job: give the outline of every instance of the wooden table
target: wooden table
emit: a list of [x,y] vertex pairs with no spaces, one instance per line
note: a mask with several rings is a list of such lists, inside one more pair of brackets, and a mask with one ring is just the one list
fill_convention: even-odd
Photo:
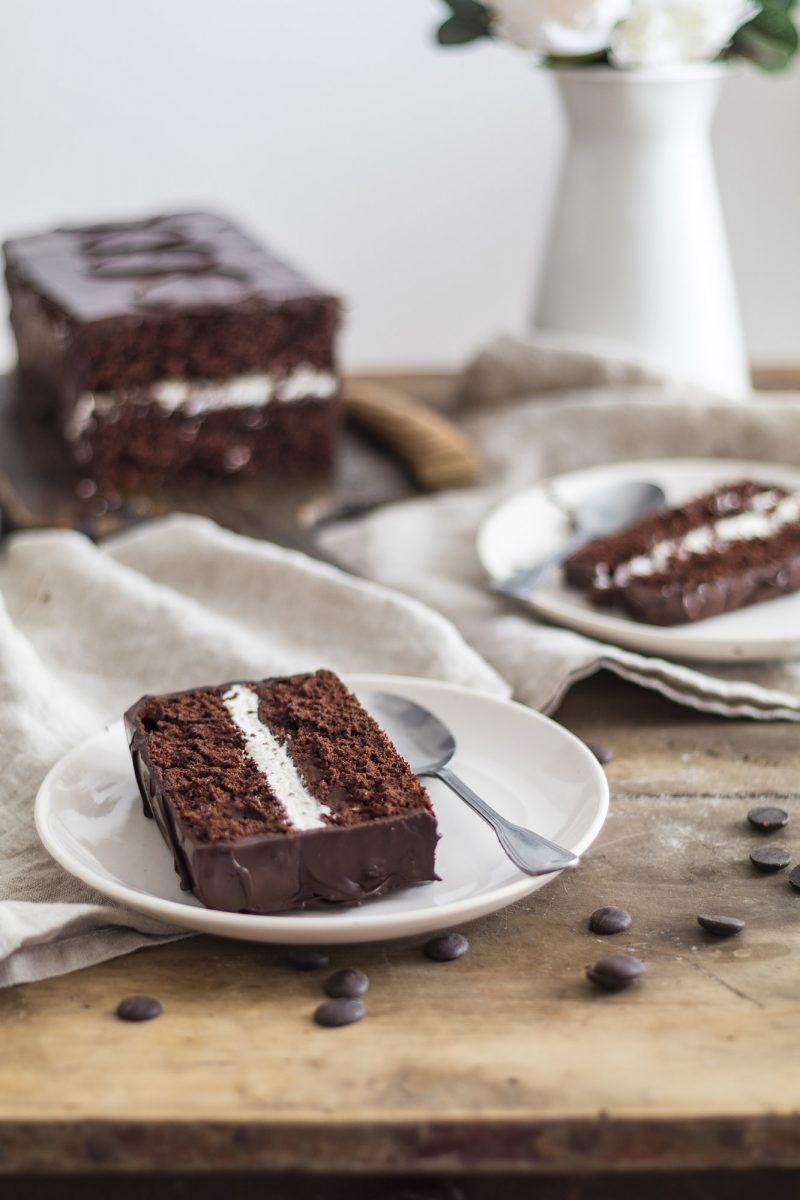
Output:
[[[685,710],[604,674],[574,688],[556,717],[574,732],[611,747],[611,818],[581,867],[518,905],[467,926],[472,951],[454,964],[432,965],[413,942],[332,950],[333,966],[360,966],[370,974],[369,1019],[343,1030],[321,1030],[309,1018],[320,997],[320,977],[287,970],[277,949],[198,937],[134,954],[76,974],[0,992],[0,1172],[16,1180],[6,1195],[35,1198],[73,1194],[64,1180],[81,1178],[81,1195],[155,1196],[386,1197],[535,1197],[556,1200],[602,1197],[750,1197],[772,1180],[789,1196],[800,1194],[800,894],[790,889],[785,872],[759,876],[748,863],[749,850],[764,840],[747,826],[745,812],[756,803],[780,803],[794,818],[783,835],[772,840],[800,855],[800,740],[796,726],[725,720]],[[648,963],[646,980],[626,993],[599,995],[584,981],[585,964],[618,950],[635,953]],[[154,994],[165,1006],[161,1019],[141,1026],[120,1023],[113,1014],[117,1000],[130,993]],[[635,918],[630,933],[604,939],[587,932],[591,910],[612,902],[628,908]],[[697,912],[743,915],[748,926],[739,939],[710,939],[696,927]]]

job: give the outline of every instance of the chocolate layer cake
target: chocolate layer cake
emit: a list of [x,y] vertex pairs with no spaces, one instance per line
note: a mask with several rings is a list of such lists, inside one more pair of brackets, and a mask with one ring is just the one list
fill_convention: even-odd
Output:
[[610,536],[590,542],[564,564],[567,582],[586,590],[595,604],[619,606],[634,619],[657,625],[670,625],[699,620],[800,589],[800,495],[776,486],[741,480],[718,488],[682,506],[666,508]]
[[333,672],[319,671],[310,674],[209,687],[169,695],[144,697],[124,715],[136,777],[148,816],[154,816],[172,852],[181,882],[208,907],[232,911],[268,913],[300,908],[353,905],[394,889],[435,879],[434,854],[438,834],[429,796],[377,724]]
[[8,241],[4,247],[23,403],[38,418],[57,425],[86,474],[106,488],[162,480],[179,472],[221,475],[237,472],[310,471],[331,464],[340,414],[333,341],[340,318],[340,305],[227,221],[208,213],[180,213],[143,220],[64,229]]

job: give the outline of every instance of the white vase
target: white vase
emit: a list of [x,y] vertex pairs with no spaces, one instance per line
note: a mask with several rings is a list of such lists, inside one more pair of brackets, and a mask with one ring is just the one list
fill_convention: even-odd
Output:
[[729,69],[719,64],[627,72],[603,67],[552,71],[568,119],[569,139],[555,206],[535,324],[544,330],[585,335],[619,347],[655,369],[731,398],[745,398],[750,388],[744,342],[710,142],[711,121]]

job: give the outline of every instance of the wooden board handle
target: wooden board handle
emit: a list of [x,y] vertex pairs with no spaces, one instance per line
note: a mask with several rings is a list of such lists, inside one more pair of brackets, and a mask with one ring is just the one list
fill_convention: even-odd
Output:
[[345,411],[399,454],[422,487],[433,490],[469,484],[475,480],[479,469],[478,457],[465,435],[447,419],[405,393],[391,386],[371,381],[346,381],[344,388]]

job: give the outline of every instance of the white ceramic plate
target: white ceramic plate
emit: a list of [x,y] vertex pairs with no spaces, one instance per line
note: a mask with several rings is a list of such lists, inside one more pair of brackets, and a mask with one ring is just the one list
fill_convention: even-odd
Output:
[[[274,943],[307,944],[353,943],[402,937],[445,928],[497,910],[544,886],[554,875],[533,878],[520,872],[505,856],[490,828],[439,781],[427,781],[441,832],[436,862],[441,881],[402,890],[354,909],[261,916],[207,910],[192,895],[181,891],[170,854],[154,822],[144,817],[122,725],[120,721],[68,753],[46,776],[36,800],[36,827],[47,850],[66,870],[122,905],[175,925],[221,936]],[[504,815],[539,832],[581,855],[597,836],[608,810],[608,788],[604,774],[590,751],[579,740],[548,718],[520,705],[447,684],[394,676],[360,675],[346,679],[355,692],[394,691],[426,705],[451,727],[460,746],[453,763],[464,778]]]
[[[748,478],[800,490],[800,469],[784,465],[732,460],[670,459],[627,462],[567,473],[511,497],[487,516],[478,533],[478,553],[490,576],[503,577],[534,563],[556,549],[569,533],[568,511],[578,499],[609,483],[631,480],[653,481],[664,487],[669,503],[679,503],[723,483]],[[644,624],[616,612],[594,608],[581,592],[565,585],[558,570],[527,602],[538,615],[615,645],[675,659],[710,662],[775,660],[800,656],[800,592],[694,623],[669,627]]]

